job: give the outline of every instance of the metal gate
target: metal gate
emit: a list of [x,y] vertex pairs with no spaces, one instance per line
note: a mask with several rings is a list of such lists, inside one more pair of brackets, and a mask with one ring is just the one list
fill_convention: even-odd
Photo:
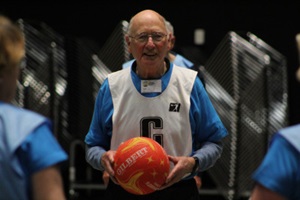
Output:
[[221,119],[229,132],[229,136],[225,140],[223,153],[220,159],[213,168],[209,170],[209,174],[215,182],[220,192],[228,199],[237,199],[241,197],[249,196],[253,186],[251,178],[252,173],[259,165],[268,147],[268,143],[269,139],[274,132],[288,124],[288,103],[286,58],[253,34],[248,32],[243,37],[235,32],[229,32],[223,39],[207,62],[205,68],[201,69],[205,78],[207,91]]

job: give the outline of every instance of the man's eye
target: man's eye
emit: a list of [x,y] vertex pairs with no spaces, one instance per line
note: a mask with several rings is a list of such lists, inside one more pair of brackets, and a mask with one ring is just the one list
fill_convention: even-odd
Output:
[[152,36],[154,40],[159,41],[162,39],[162,35],[154,35]]
[[142,35],[138,37],[138,40],[142,41],[146,41],[148,38],[148,36],[146,35]]

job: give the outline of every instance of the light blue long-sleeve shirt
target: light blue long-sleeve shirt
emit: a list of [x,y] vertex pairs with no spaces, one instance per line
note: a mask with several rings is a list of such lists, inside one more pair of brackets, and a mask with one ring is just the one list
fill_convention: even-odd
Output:
[[[193,135],[193,156],[198,157],[201,171],[206,170],[214,165],[216,161],[220,157],[222,150],[222,146],[220,142],[228,133],[212,104],[199,78],[197,77],[193,86],[190,102],[191,102],[190,113],[191,128]],[[100,163],[100,158],[104,152],[110,149],[110,142],[112,134],[112,116],[114,112],[113,104],[108,81],[106,78],[100,89],[95,104],[94,112],[90,128],[85,138],[85,143],[87,144],[86,159],[95,169],[104,170]],[[162,92],[167,88],[173,69],[173,64],[171,63],[168,72],[161,78],[162,82]],[[131,70],[132,81],[138,92],[141,91],[141,79],[137,76],[133,70]],[[159,95],[159,93],[145,93],[147,94],[141,94],[150,98]]]

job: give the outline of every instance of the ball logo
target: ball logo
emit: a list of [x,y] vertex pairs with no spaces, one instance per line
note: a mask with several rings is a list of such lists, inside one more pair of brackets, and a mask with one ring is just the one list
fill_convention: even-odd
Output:
[[136,162],[137,159],[140,158],[144,157],[147,153],[147,148],[143,148],[135,152],[130,157],[125,160],[125,162],[121,163],[119,167],[117,169],[117,173],[118,175],[122,175],[125,169],[129,167]]
[[118,148],[115,155],[115,163],[114,167],[116,179],[117,179],[121,187],[122,187],[127,191],[131,193],[139,195],[143,195],[151,193],[157,190],[164,183],[169,172],[170,167],[169,162],[167,155],[162,147],[155,141],[149,138],[145,137],[136,137],[128,140],[121,144]]

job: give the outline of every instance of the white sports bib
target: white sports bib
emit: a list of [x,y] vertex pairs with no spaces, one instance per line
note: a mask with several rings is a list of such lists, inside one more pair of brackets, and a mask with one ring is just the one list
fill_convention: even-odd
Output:
[[192,70],[187,69],[174,66],[168,86],[161,94],[155,97],[145,97],[138,92],[132,81],[130,73],[131,68],[125,69],[108,75],[108,79],[114,108],[113,119],[113,128],[111,144],[111,149],[114,150],[118,149],[119,144],[133,137],[142,136],[149,137],[159,142],[164,148],[169,155],[178,156],[189,156],[192,152],[192,136],[189,116],[190,104],[190,96],[196,76],[196,72]]

